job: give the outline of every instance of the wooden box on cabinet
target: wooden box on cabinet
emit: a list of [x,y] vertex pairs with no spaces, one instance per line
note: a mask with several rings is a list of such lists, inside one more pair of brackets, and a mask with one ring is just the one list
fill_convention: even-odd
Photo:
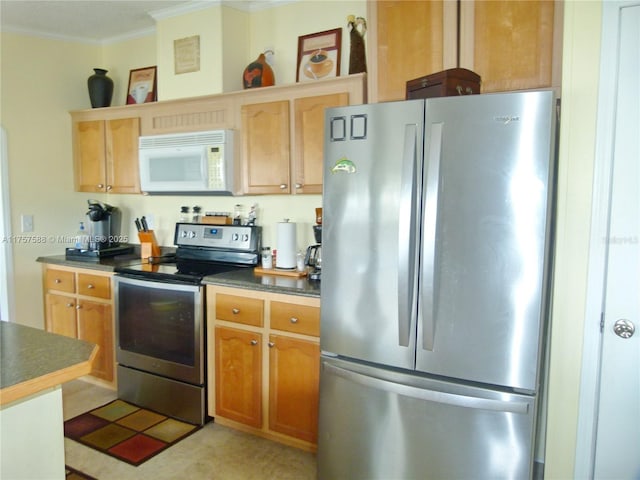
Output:
[[406,99],[416,99],[440,97],[476,94],[480,94],[481,79],[479,75],[467,69],[461,68],[453,68],[411,80],[406,83]]

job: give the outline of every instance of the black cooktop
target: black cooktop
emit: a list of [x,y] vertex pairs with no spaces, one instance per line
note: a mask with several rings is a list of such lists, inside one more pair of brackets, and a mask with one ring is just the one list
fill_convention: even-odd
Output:
[[137,277],[147,280],[151,280],[169,282],[177,282],[193,284],[199,284],[203,277],[249,267],[243,265],[207,262],[199,261],[180,261],[168,263],[150,263],[116,267],[115,272],[122,275]]

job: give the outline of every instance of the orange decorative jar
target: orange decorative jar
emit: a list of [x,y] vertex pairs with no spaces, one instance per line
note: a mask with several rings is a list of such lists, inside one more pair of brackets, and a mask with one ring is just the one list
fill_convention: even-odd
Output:
[[275,79],[273,71],[269,64],[266,61],[265,54],[261,53],[257,59],[249,64],[245,69],[243,73],[243,85],[244,89],[271,86],[275,84]]

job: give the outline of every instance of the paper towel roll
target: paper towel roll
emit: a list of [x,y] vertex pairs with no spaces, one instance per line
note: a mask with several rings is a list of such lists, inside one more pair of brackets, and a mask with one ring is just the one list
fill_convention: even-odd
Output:
[[287,221],[277,223],[277,245],[276,268],[291,269],[296,269],[296,253],[297,249],[296,232],[296,224]]

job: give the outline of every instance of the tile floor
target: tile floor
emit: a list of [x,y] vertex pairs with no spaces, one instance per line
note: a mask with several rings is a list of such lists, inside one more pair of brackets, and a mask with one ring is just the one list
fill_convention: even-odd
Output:
[[[316,458],[313,454],[244,433],[210,422],[197,432],[139,466],[135,467],[65,438],[65,457],[68,465],[100,480],[125,480],[129,479],[172,480],[184,479],[195,480],[259,480],[263,479],[294,480],[316,479]],[[81,380],[76,380],[63,385],[63,407],[65,420],[102,405],[116,398],[115,392]]]

